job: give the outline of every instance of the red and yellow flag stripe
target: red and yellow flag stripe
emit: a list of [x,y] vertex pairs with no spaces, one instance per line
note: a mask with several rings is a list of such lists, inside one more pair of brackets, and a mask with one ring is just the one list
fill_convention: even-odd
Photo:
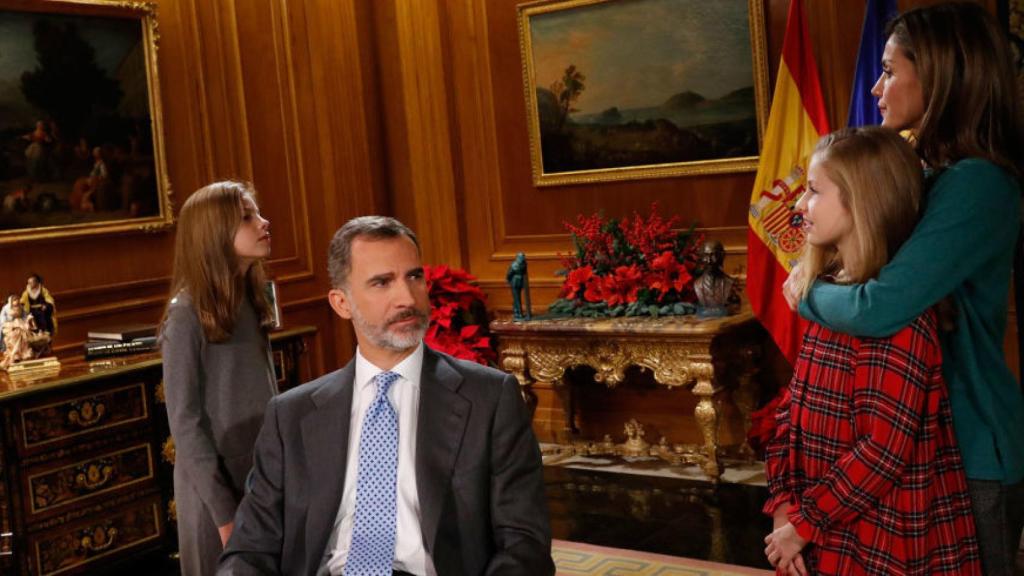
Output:
[[792,363],[796,359],[804,324],[795,312],[790,311],[783,298],[781,288],[789,272],[798,260],[804,244],[804,234],[793,218],[793,207],[804,190],[809,157],[818,139],[829,131],[817,68],[807,30],[802,0],[791,0],[781,59],[756,179],[751,198],[749,216],[747,291],[754,313],[772,335],[780,349]]

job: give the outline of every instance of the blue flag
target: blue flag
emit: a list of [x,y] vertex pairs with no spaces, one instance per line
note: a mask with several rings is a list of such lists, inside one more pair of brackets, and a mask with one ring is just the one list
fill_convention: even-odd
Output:
[[898,13],[895,0],[868,0],[866,8],[851,97],[848,121],[848,126],[879,125],[882,121],[875,97],[871,95],[870,90],[881,75],[881,60],[886,40],[884,30],[888,21]]

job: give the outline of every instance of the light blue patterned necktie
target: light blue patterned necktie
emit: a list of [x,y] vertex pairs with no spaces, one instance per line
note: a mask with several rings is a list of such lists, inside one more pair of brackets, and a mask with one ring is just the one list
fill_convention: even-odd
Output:
[[343,573],[347,576],[391,576],[396,542],[398,444],[399,440],[399,430],[397,413],[387,398],[388,389],[400,378],[398,374],[391,372],[383,372],[374,377],[377,387],[376,395],[364,417],[359,448],[355,514],[352,532],[352,539]]

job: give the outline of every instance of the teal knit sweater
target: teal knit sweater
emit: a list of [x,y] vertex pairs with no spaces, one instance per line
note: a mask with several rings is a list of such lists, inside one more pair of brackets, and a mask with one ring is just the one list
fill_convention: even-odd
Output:
[[939,173],[927,194],[925,210],[911,237],[875,279],[864,284],[838,285],[818,281],[799,308],[801,316],[835,330],[859,336],[880,337],[892,335],[948,295],[953,294],[957,311],[955,331],[942,333],[943,370],[949,389],[956,431],[968,478],[1013,483],[1024,479],[1024,396],[1002,353],[1008,313],[1008,293],[1020,216],[1020,187],[1009,173],[983,159],[966,159]]

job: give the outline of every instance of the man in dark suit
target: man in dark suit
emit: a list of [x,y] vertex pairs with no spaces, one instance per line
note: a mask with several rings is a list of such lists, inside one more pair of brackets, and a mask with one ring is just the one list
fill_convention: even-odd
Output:
[[505,575],[540,576],[554,574],[539,448],[515,377],[436,352],[422,344],[429,317],[429,304],[418,243],[413,232],[393,218],[370,216],[352,219],[335,234],[329,252],[330,305],[339,316],[352,320],[358,343],[356,358],[343,368],[275,398],[269,406],[257,444],[249,490],[237,512],[233,533],[222,557],[218,574],[366,575],[414,574],[418,576]]

